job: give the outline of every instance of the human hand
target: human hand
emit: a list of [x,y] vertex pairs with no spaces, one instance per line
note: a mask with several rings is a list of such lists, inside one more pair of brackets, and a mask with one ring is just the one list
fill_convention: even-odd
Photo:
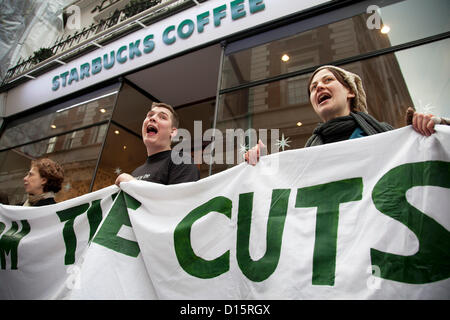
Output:
[[434,128],[435,124],[450,125],[450,119],[443,117],[438,117],[428,114],[424,114],[416,112],[412,107],[408,107],[406,114],[406,125],[412,125],[415,130],[422,135],[429,136],[435,132]]
[[130,181],[135,180],[135,178],[129,174],[125,173],[121,173],[116,179],[115,183],[119,188],[121,182],[126,182]]
[[261,140],[259,140],[257,145],[256,145],[247,151],[244,155],[244,157],[245,161],[251,165],[255,166],[257,162],[258,162],[262,152],[265,152],[267,148],[266,147]]
[[434,128],[435,124],[439,124],[441,121],[441,119],[430,114],[426,114],[415,112],[414,113],[412,120],[412,125],[414,129],[415,130],[419,133],[425,136],[429,136],[435,132]]

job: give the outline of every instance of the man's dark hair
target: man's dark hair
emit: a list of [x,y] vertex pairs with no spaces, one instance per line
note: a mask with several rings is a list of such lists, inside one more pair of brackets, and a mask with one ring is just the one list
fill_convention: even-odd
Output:
[[179,117],[178,115],[172,106],[168,104],[160,102],[153,102],[150,109],[151,110],[156,107],[160,107],[168,109],[171,112],[172,116],[171,115],[172,121],[172,126],[176,128],[178,128],[179,124]]

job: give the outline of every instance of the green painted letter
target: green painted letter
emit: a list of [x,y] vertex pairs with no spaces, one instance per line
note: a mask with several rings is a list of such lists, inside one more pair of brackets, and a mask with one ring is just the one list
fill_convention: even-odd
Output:
[[90,76],[90,65],[89,63],[85,63],[80,66],[80,79],[83,80],[86,76],[86,78]]
[[150,34],[145,37],[143,41],[144,50],[143,50],[145,54],[151,53],[154,50],[155,46],[154,38],[153,34]]
[[110,52],[110,58],[108,62],[108,55],[106,54],[103,55],[103,65],[105,69],[109,69],[113,67],[115,62],[115,52],[113,51]]
[[[434,186],[446,188],[450,188],[450,162],[436,161],[421,162],[404,164],[392,169],[379,180],[373,189],[372,198],[377,209],[384,214],[400,222],[409,228],[417,237],[419,241],[419,249],[414,255],[405,256],[383,252],[374,249],[370,252],[372,265],[378,266],[380,270],[380,277],[386,279],[413,284],[423,284],[450,278],[450,232],[436,221],[408,203],[406,193],[408,189],[418,186]],[[447,215],[448,208],[441,208]]]
[[101,72],[102,68],[102,61],[101,57],[98,57],[92,60],[92,73],[93,75],[98,73]]
[[137,40],[137,41],[129,43],[129,57],[130,59],[134,59],[135,56],[140,57],[142,54],[140,50],[139,51],[140,40]]
[[173,44],[176,40],[175,36],[171,38],[169,36],[169,32],[173,31],[175,30],[175,26],[171,25],[164,30],[163,35],[163,42],[167,45],[169,45]]
[[69,265],[75,263],[75,255],[77,243],[77,240],[74,229],[74,222],[76,217],[86,212],[89,207],[88,203],[56,212],[61,222],[68,221],[64,224],[63,231],[63,236],[66,248],[65,259],[65,265]]
[[339,204],[347,202],[361,200],[363,187],[362,178],[353,178],[310,187],[302,188],[298,189],[296,203],[296,207],[317,207],[316,222],[316,232],[313,259],[313,266],[312,285],[325,285],[334,286],[335,276],[338,222],[339,218]]
[[238,217],[237,238],[237,259],[239,267],[247,278],[253,281],[258,282],[265,280],[274,272],[278,264],[280,256],[284,226],[287,211],[290,189],[275,189],[272,193],[272,197],[267,225],[266,238],[266,251],[264,257],[255,262],[251,257],[249,251],[250,231],[252,218],[253,202],[253,193],[240,194],[239,199]]
[[226,17],[226,11],[225,13],[226,7],[226,5],[222,5],[218,7],[213,9],[214,23],[214,24],[216,27],[220,26],[221,22],[221,18],[222,19]]
[[252,13],[252,14],[263,10],[265,9],[265,5],[263,0],[249,0],[250,13]]
[[209,11],[207,11],[197,16],[197,29],[198,33],[202,33],[204,30],[204,26],[207,24],[209,24]]
[[60,77],[59,76],[55,76],[54,78],[53,76],[52,83],[52,90],[54,91],[58,90],[60,85],[59,80]]
[[70,72],[69,79],[68,78],[68,83],[69,85],[74,81],[78,82],[79,78],[77,69],[76,68],[72,68]]
[[77,244],[77,240],[74,228],[74,222],[76,217],[83,214],[87,211],[87,215],[90,228],[90,234],[89,241],[91,240],[100,223],[102,219],[102,211],[100,205],[100,200],[94,200],[89,207],[89,203],[83,204],[60,211],[56,212],[61,222],[66,221],[63,228],[63,237],[65,244],[66,248],[65,259],[65,265],[75,264],[75,256]]
[[[6,257],[9,253],[11,256],[11,270],[17,270],[18,260],[18,249],[19,243],[30,231],[30,226],[27,220],[21,220],[22,226],[22,230],[18,233],[18,226],[17,222],[12,222],[11,228],[3,234],[3,235],[0,239],[0,265],[1,269],[6,269]],[[4,230],[5,225],[1,222],[0,229],[0,233]]]
[[137,257],[140,251],[139,247],[137,242],[133,241],[117,236],[117,234],[122,226],[123,225],[131,227],[131,223],[129,219],[127,208],[134,210],[140,207],[140,202],[139,202],[127,194],[121,191],[117,197],[105,220],[97,234],[93,240],[96,243],[120,253],[133,257]]
[[117,58],[116,58],[119,63],[122,64],[126,62],[127,60],[126,54],[125,56],[122,56],[122,52],[126,50],[127,48],[127,46],[121,46],[117,51]]
[[193,251],[190,237],[192,225],[199,219],[211,212],[217,212],[222,214],[231,219],[232,201],[225,197],[216,197],[191,211],[177,226],[174,232],[174,243],[176,255],[180,266],[189,274],[195,277],[206,279],[215,277],[221,275],[229,270],[229,251],[227,251],[221,256],[211,261],[208,261],[197,256]]
[[240,18],[245,17],[246,15],[245,9],[243,4],[244,0],[235,0],[230,3],[230,5],[232,20],[236,20]]
[[[192,34],[195,28],[194,22],[188,18],[180,23],[177,29],[178,36],[183,39],[185,39],[189,38]],[[186,25],[188,27],[186,32],[183,30]]]

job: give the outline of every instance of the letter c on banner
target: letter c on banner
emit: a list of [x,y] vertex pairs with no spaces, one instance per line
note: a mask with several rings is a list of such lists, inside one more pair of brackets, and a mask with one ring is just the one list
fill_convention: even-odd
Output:
[[229,250],[219,257],[211,261],[203,259],[194,253],[191,243],[191,229],[193,224],[198,220],[211,212],[217,212],[222,214],[231,219],[232,201],[226,197],[218,196],[201,205],[190,212],[177,226],[174,232],[174,243],[176,255],[180,266],[189,274],[195,277],[206,279],[216,277],[228,271],[229,269]]

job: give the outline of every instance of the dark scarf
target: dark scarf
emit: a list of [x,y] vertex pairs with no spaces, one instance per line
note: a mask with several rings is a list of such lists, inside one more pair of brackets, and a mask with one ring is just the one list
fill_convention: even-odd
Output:
[[324,123],[321,123],[314,129],[313,134],[308,140],[304,146],[307,147],[340,141],[347,140],[358,126],[368,135],[371,135],[391,130],[394,128],[386,123],[381,123],[365,112],[350,112],[350,115],[346,116],[338,117]]
[[43,200],[46,199],[53,198],[55,197],[55,193],[51,191],[50,192],[46,192],[38,195],[28,195],[26,202],[22,205],[25,206],[35,206],[38,202]]

